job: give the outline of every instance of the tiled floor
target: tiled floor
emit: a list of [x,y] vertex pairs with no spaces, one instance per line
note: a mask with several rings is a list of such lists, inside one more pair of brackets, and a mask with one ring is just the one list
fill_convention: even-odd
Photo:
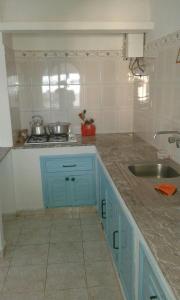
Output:
[[67,210],[59,209],[54,210],[52,209],[45,214],[39,213],[29,216],[22,216],[4,221],[4,226],[5,236],[7,243],[7,250],[4,259],[0,259],[0,299],[3,300],[122,300],[117,281],[101,227],[96,213],[92,211],[87,213],[86,209],[71,209]]

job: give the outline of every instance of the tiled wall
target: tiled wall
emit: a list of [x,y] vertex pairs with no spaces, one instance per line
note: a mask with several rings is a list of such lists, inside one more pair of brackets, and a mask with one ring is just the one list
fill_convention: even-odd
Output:
[[15,62],[15,58],[14,51],[11,49],[7,47],[5,49],[6,60],[7,78],[8,89],[10,106],[11,118],[13,140],[14,144],[17,139],[18,133],[18,132],[21,127],[20,116],[20,111],[18,94],[17,77],[16,67]]
[[154,145],[159,149],[165,150],[172,158],[180,163],[180,149],[177,149],[175,144],[168,144],[168,135],[160,135],[154,140],[153,135],[156,130],[180,130],[180,64],[176,64],[177,53],[180,46],[180,41],[177,33],[175,33],[157,41],[153,42],[153,44],[149,46],[149,51],[153,50],[154,53],[150,53],[149,56],[156,55],[156,58],[146,58],[148,76],[135,81],[135,87],[134,91],[135,95],[134,99],[134,131],[147,141]]
[[45,53],[35,51],[30,53],[26,52],[25,54],[18,52],[16,54],[16,66],[18,77],[18,88],[21,128],[29,128],[29,123],[33,115],[40,114],[43,118],[45,123],[57,121],[71,121],[73,132],[79,132],[80,128],[80,120],[77,115],[83,108],[87,109],[88,115],[94,118],[98,132],[102,133],[121,132],[131,132],[133,120],[133,84],[129,77],[128,63],[122,59],[120,55],[109,53],[107,55],[102,51],[96,55],[90,52],[88,56],[83,53],[73,56],[73,55],[62,57],[59,54],[56,56],[49,52]]

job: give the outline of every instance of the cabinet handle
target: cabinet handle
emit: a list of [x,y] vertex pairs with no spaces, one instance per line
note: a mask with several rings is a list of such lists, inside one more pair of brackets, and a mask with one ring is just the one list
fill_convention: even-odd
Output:
[[74,164],[72,165],[63,165],[64,168],[72,167],[76,167],[78,165]]
[[75,178],[71,178],[71,181],[75,181]]
[[119,249],[118,245],[117,247],[116,244],[116,234],[119,232],[117,230],[113,232],[113,249]]
[[67,177],[64,179],[67,181],[69,181],[69,178]]
[[150,296],[150,298],[151,300],[154,299],[158,299],[158,297],[156,296]]
[[106,201],[104,198],[101,202],[101,213],[102,219],[106,219],[106,213],[104,209],[106,206]]

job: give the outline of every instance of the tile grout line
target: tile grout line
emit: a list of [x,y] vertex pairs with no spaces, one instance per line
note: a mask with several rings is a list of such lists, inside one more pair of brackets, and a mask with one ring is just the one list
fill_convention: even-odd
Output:
[[[12,266],[12,262],[16,248],[17,248],[17,244],[22,230],[22,224],[18,234],[17,239],[14,245],[10,246],[11,247],[13,248],[13,252],[12,257],[10,257],[8,266],[7,268],[7,272],[3,281],[3,284],[0,292],[3,294],[4,293],[3,289],[4,291],[5,284],[7,281],[8,276],[10,269]],[[8,246],[9,245],[5,246],[8,247]]]
[[86,289],[88,297],[88,300],[90,300],[90,297],[88,289],[87,274],[85,262],[85,253],[84,246],[83,235],[83,231],[82,226],[81,217],[79,218],[80,220],[81,233],[82,237],[82,242],[83,256],[84,267],[85,275],[85,279]]
[[45,276],[44,289],[43,294],[44,292],[44,298],[45,296],[46,290],[47,280],[48,266],[49,254],[50,250],[50,246],[51,242],[50,243],[51,239],[51,235],[52,225],[52,219],[51,222],[49,230],[49,237],[48,250],[47,254],[46,269]]
[[[85,251],[84,244],[86,241],[83,237],[83,221],[80,214],[79,214],[78,218],[70,218],[71,220],[76,219],[78,220],[79,219],[80,230],[81,234],[81,244],[82,248],[83,258],[82,262],[84,266],[84,271],[85,277],[84,275],[85,283],[85,287],[84,289],[86,290],[87,294],[89,300],[91,299],[91,296],[88,288],[87,273],[85,255]],[[54,216],[51,216],[50,219],[51,221],[49,225],[49,242],[45,244],[48,244],[47,257],[46,262],[44,266],[44,270],[46,266],[45,275],[44,285],[43,292],[45,297],[47,282],[47,274],[49,262],[49,257],[51,242],[52,231],[53,223]],[[23,228],[22,224],[21,224],[18,236],[17,241],[14,247],[13,248],[13,254],[10,258],[7,272],[6,276],[4,280],[4,284],[7,278],[9,270],[11,266],[13,258],[15,253],[15,249],[17,249],[18,245],[18,241]],[[112,262],[112,258],[110,254],[109,257],[110,255],[111,264],[113,268],[114,274],[115,272],[115,270]],[[19,245],[22,246],[31,246],[29,245]],[[96,285],[94,287],[102,287],[98,285],[96,286]],[[110,252],[109,248],[108,247],[108,252]],[[3,290],[4,286],[3,286],[1,291]],[[67,288],[70,289],[75,289],[73,288]],[[88,224],[86,225],[90,225],[92,224]],[[99,220],[98,223],[100,224]],[[64,219],[63,217],[62,220]],[[116,280],[117,282],[117,277]]]

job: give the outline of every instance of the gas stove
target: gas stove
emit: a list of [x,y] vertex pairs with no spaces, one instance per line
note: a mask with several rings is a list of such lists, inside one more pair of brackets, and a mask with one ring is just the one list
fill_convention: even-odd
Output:
[[25,141],[25,145],[32,144],[32,145],[41,144],[49,144],[47,143],[54,144],[52,143],[56,144],[63,143],[61,144],[76,143],[77,141],[76,136],[74,134],[70,133],[69,135],[65,134],[51,135],[44,135],[38,136],[32,135]]

